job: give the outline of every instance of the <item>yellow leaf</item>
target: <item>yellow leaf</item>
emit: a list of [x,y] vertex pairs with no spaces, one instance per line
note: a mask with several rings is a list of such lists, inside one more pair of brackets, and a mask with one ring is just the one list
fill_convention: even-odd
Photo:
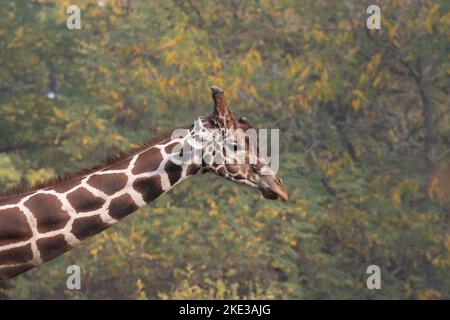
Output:
[[353,89],[353,93],[356,97],[360,98],[363,98],[364,97],[364,93],[362,91],[355,89],[354,91]]
[[367,67],[368,71],[373,71],[379,65],[381,61],[381,57],[382,57],[380,53],[377,53],[372,56],[371,60],[368,64]]
[[342,20],[344,21],[340,21],[338,24],[339,29],[347,30],[350,29],[351,25],[350,24],[347,20]]
[[308,67],[304,69],[301,73],[299,79],[302,81],[304,81],[309,74],[310,68]]
[[377,75],[379,76],[376,76],[372,83],[373,87],[377,87],[381,81],[381,76]]
[[24,28],[25,27],[21,26],[17,28],[14,33],[16,35],[14,36],[21,37],[23,34]]
[[114,100],[118,100],[119,96],[119,93],[116,91],[111,91],[110,94],[113,99]]
[[442,295],[440,292],[434,289],[427,289],[419,294],[418,296],[419,300],[424,300],[437,299],[441,297]]
[[217,208],[216,201],[215,203],[214,199],[210,198],[207,198],[206,200],[211,209],[215,209]]
[[325,36],[324,32],[318,29],[314,29],[312,32],[312,34],[314,38],[317,42],[322,42],[324,40]]
[[95,247],[90,250],[90,254],[95,258],[97,257],[99,249],[96,247]]
[[210,210],[208,214],[210,216],[217,216],[218,214],[218,210],[214,209],[215,210]]
[[255,87],[251,85],[250,85],[248,89],[249,93],[251,93],[253,96],[254,97],[257,99],[259,98],[259,96]]
[[175,45],[182,39],[182,35],[178,35],[174,37],[176,38],[170,39],[169,39],[161,43],[160,48],[163,49],[171,47]]
[[53,108],[53,112],[55,116],[55,117],[60,118],[62,118],[64,116],[64,112],[61,109],[57,108]]
[[309,109],[308,100],[303,96],[301,96],[300,99],[300,108],[305,111],[307,111]]
[[175,65],[178,60],[179,60],[178,58],[177,51],[173,50],[175,51],[168,52],[165,57],[165,63],[168,65]]
[[391,201],[394,206],[398,207],[400,206],[402,202],[401,198],[401,194],[399,190],[393,190],[391,193],[391,198],[390,196]]
[[356,111],[360,109],[361,104],[361,100],[359,99],[353,99],[352,102],[352,108]]
[[325,69],[321,76],[321,81],[323,82],[327,82],[329,78],[328,72],[327,69]]

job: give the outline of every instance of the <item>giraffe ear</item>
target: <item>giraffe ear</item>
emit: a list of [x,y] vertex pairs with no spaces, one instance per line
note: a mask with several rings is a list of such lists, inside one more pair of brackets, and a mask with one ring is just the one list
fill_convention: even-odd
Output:
[[214,110],[212,116],[212,118],[216,120],[219,124],[223,126],[228,127],[234,126],[236,120],[233,114],[229,108],[228,104],[224,96],[224,90],[214,85],[211,86],[212,96],[214,103]]

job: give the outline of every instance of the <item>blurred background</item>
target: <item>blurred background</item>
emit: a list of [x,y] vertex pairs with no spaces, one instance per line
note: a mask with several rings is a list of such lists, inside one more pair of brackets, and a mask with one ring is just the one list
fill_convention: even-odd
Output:
[[[324,1],[272,0],[226,1],[186,0],[148,1],[18,1],[0,0],[0,190],[28,184],[60,174],[92,166],[167,130],[190,124],[199,116],[213,112],[209,88],[212,83],[224,88],[232,109],[261,128],[280,128],[280,172],[291,195],[287,203],[265,200],[259,193],[208,175],[191,178],[160,199],[68,253],[0,286],[1,298],[64,299],[238,299],[450,299],[450,105],[449,101],[450,3],[446,1]],[[66,289],[66,268],[73,263],[82,267],[82,291]],[[366,29],[366,9],[371,3],[381,6],[381,30]],[[81,7],[81,30],[66,29],[66,8],[72,3]],[[368,290],[366,268],[373,264],[381,267],[382,290]]]

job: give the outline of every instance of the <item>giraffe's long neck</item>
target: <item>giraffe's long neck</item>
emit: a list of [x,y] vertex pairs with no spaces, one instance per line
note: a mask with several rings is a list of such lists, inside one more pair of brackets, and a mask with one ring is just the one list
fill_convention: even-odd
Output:
[[94,172],[48,187],[20,195],[0,199],[0,280],[10,278],[66,252],[84,240],[104,230],[134,211],[155,199],[189,176],[197,173],[201,166],[194,164],[176,164],[170,156],[176,151],[177,142],[184,142],[168,138],[126,159]]

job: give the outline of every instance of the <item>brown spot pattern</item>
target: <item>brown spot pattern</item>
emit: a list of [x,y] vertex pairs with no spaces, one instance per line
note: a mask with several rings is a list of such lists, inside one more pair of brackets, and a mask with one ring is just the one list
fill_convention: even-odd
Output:
[[152,201],[164,192],[163,191],[161,185],[161,179],[159,175],[155,175],[155,176],[144,178],[137,179],[133,184],[133,188],[140,193],[143,197],[144,201],[148,203]]
[[[25,214],[17,208],[12,208],[10,209],[0,210],[0,246],[27,240],[32,237],[32,232],[30,227],[28,224]],[[11,228],[12,225],[15,228]]]
[[181,177],[182,171],[182,167],[174,163],[170,160],[168,160],[164,168],[168,176],[171,186],[173,186]]
[[109,212],[110,216],[117,220],[120,220],[134,211],[138,209],[138,207],[133,200],[130,195],[126,194],[125,194],[112,200],[109,207]]
[[6,280],[13,277],[18,275],[34,267],[34,265],[30,263],[26,263],[28,264],[24,264],[17,266],[8,267],[0,269],[0,281],[2,280]]
[[176,142],[172,143],[168,145],[165,147],[165,151],[167,154],[171,154],[174,147],[178,145],[181,146],[181,143],[179,142]]
[[63,193],[69,191],[69,190],[74,188],[81,183],[81,179],[76,179],[74,180],[70,180],[59,184],[54,187],[48,188],[49,189],[53,190],[59,193]]
[[77,237],[81,241],[94,235],[95,235],[109,227],[109,225],[103,222],[99,215],[89,217],[85,217],[77,219],[73,222],[71,233]]
[[31,247],[31,243],[26,245],[6,250],[0,252],[0,260],[2,265],[15,264],[24,263],[29,261],[33,259],[33,255]]
[[136,161],[134,168],[132,169],[132,173],[134,174],[138,174],[151,172],[157,169],[159,166],[162,160],[162,156],[158,148],[152,148],[148,150],[139,155]]
[[6,198],[0,199],[0,206],[16,204],[23,198],[20,196],[11,196]]
[[127,175],[120,173],[116,173],[112,174],[105,174],[99,175],[99,174],[91,176],[88,180],[87,183],[91,186],[97,189],[102,191],[108,195],[112,195],[117,192],[121,190],[125,187],[128,180]]
[[41,257],[43,261],[47,261],[71,249],[71,247],[66,241],[63,234],[52,237],[44,238],[37,240],[37,246]]
[[62,209],[62,203],[58,200],[56,196],[45,194],[36,194],[24,203],[27,208],[32,212],[37,221],[37,228],[40,233],[43,233],[60,229],[64,227],[71,217]]
[[104,199],[97,197],[85,188],[81,187],[67,195],[68,200],[77,213],[93,211],[101,208],[105,201]]
[[197,174],[198,170],[199,172],[200,166],[194,164],[190,164],[187,169],[186,171],[186,175],[193,175]]
[[119,162],[114,164],[110,166],[101,171],[116,170],[125,170],[128,168],[132,158],[130,158],[128,159],[119,161]]

